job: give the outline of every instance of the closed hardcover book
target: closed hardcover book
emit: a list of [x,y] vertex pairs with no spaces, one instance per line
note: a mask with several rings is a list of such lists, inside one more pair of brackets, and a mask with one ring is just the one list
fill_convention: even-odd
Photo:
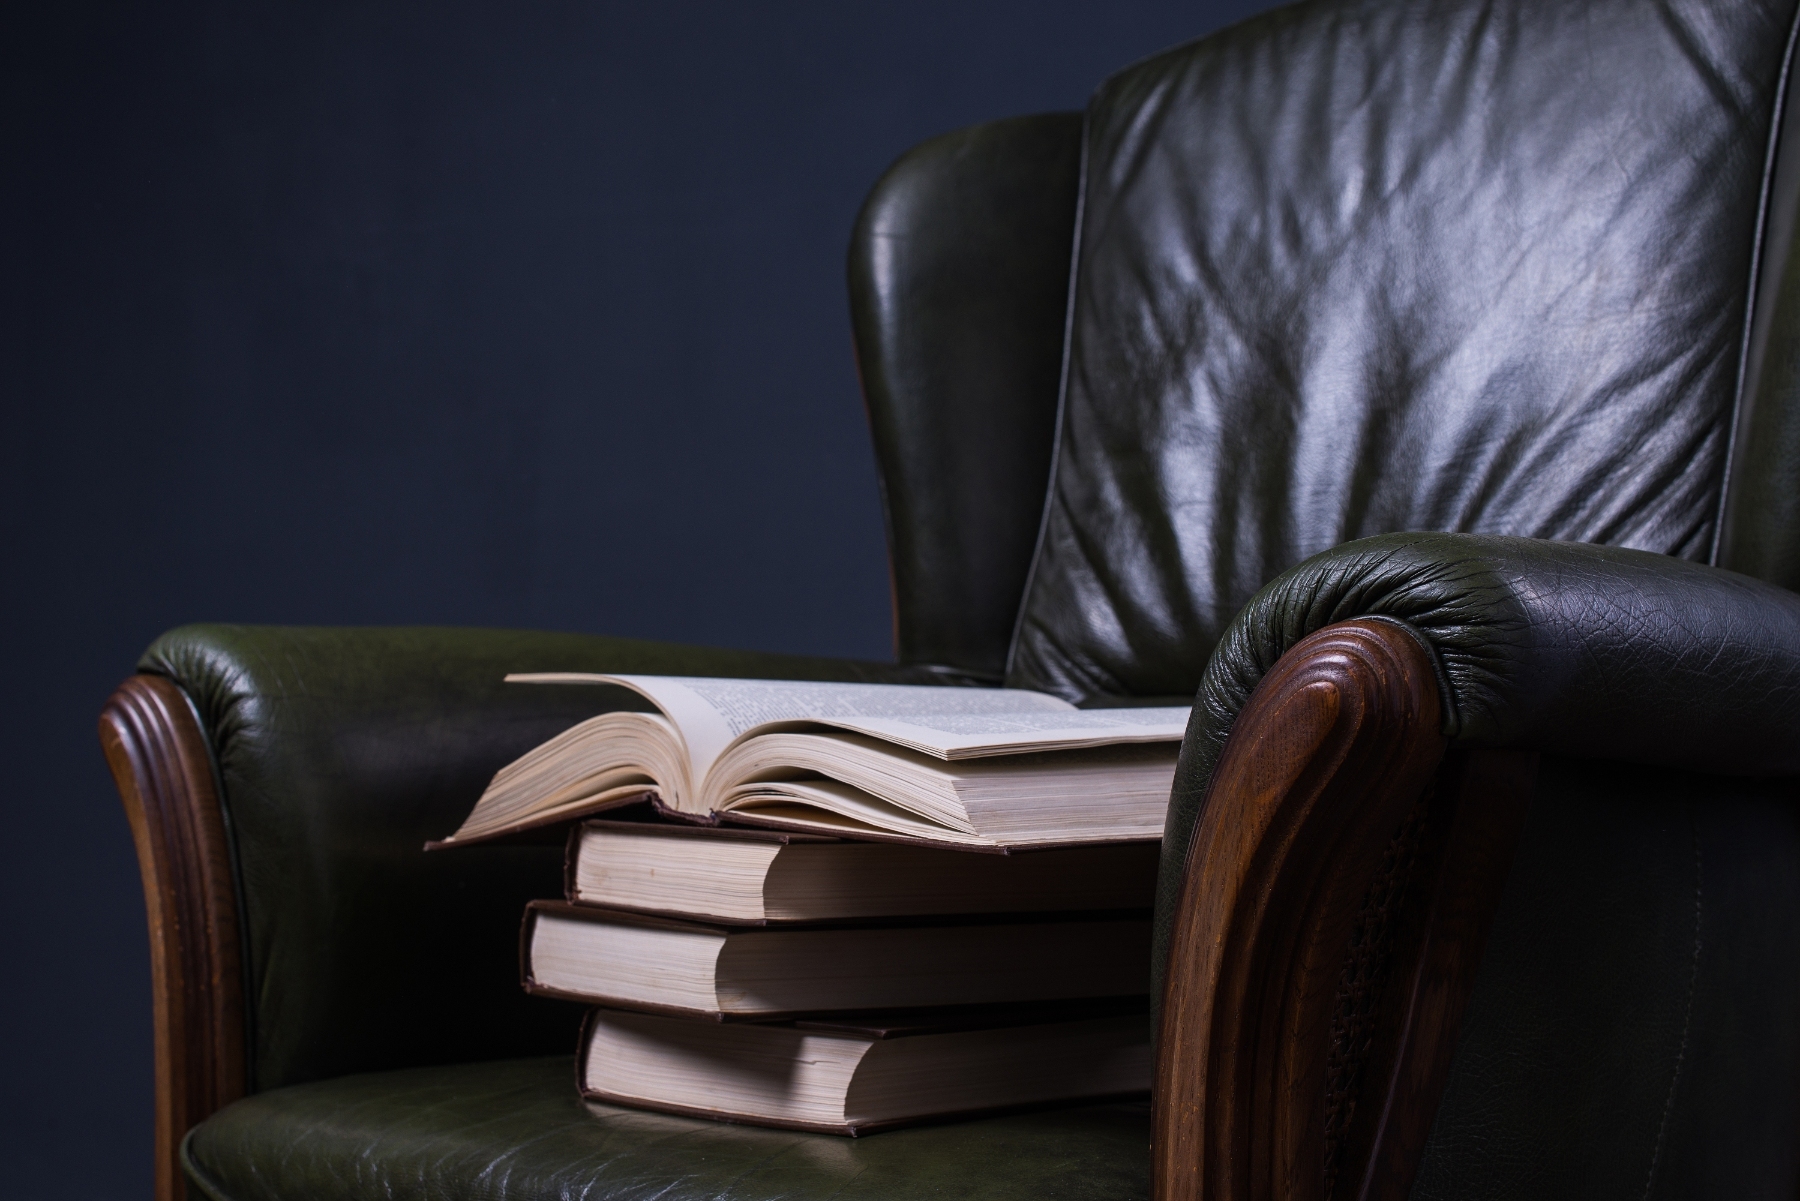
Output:
[[794,833],[669,823],[594,820],[571,832],[566,865],[566,895],[572,902],[728,924],[776,924],[985,914],[1148,910],[1153,899],[1158,853],[1157,843],[1124,843],[1034,851],[1002,856],[880,842],[849,841]]
[[905,1124],[1060,1102],[1140,1095],[1150,1087],[1152,1060],[1147,1014],[1139,1003],[971,1011],[962,1015],[849,1018],[774,1024],[723,1024],[647,1013],[595,1009],[584,1027],[578,1072],[581,1091],[592,1099],[708,1118],[853,1135]]
[[966,921],[855,927],[739,927],[668,919],[552,901],[534,901],[527,908],[521,943],[522,972],[527,992],[617,1007],[718,1018],[762,1019],[823,1013],[1138,996],[1148,993],[1150,922],[1145,915]]

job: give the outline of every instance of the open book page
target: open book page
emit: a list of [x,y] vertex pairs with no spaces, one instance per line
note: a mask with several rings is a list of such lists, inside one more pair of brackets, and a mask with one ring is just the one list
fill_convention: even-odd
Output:
[[1192,710],[1185,707],[1159,707],[1081,710],[1067,710],[1011,713],[923,714],[906,717],[881,716],[813,719],[818,723],[876,737],[940,759],[955,761],[1032,752],[1045,752],[1130,743],[1181,742]]
[[572,814],[594,811],[653,793],[675,795],[692,789],[686,782],[688,769],[680,735],[669,720],[658,713],[608,712],[580,723],[500,769],[456,833],[431,845],[448,845],[482,839],[528,826],[546,824]]
[[997,848],[1159,838],[1163,829],[1179,747],[1169,742],[1114,744],[1096,748],[945,761],[858,734],[764,732],[736,743],[715,764],[704,795],[712,811],[765,824],[815,829],[822,819],[837,830],[860,826],[894,835]]
[[[692,785],[685,796],[662,798],[672,808],[697,813],[707,774],[719,755],[738,738],[761,729],[813,723],[841,726],[909,745],[908,737],[926,741],[915,748],[947,758],[950,750],[930,748],[947,740],[960,748],[1003,737],[1016,741],[1039,725],[1060,730],[1051,717],[1077,721],[1088,716],[1061,699],[1027,690],[904,685],[569,673],[508,674],[508,682],[610,684],[628,687],[647,698],[670,719],[685,741]],[[864,723],[885,723],[912,734],[899,737]],[[985,736],[976,732],[985,719],[1005,723]]]
[[813,778],[783,782],[778,785],[744,785],[734,790],[724,801],[724,811],[755,824],[820,834],[865,838],[875,831],[907,839],[979,849],[1002,850],[1000,843],[966,828],[967,822],[948,823],[921,815],[846,783],[826,778]]

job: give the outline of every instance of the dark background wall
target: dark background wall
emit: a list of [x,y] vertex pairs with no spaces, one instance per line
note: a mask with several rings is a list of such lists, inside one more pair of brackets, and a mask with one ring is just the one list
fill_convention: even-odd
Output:
[[921,139],[983,118],[1078,106],[1109,70],[1267,5],[1256,0],[913,0],[860,3],[432,3],[13,4],[0,29],[0,473],[7,681],[0,720],[7,784],[0,796],[0,1156],[8,1194],[45,1199],[148,1194],[151,1056],[144,915],[128,833],[92,733],[100,702],[159,630],[187,620],[535,626],[881,659],[890,652],[885,560],[874,474],[854,378],[842,284],[847,232],[864,191],[894,156]]

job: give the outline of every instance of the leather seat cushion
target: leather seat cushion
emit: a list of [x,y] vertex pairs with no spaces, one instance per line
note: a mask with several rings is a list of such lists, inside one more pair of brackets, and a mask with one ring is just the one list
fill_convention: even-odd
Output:
[[463,1199],[578,1197],[591,1201],[781,1198],[785,1201],[929,1198],[1119,1200],[1149,1196],[1148,1103],[1120,1103],[1059,1109],[885,1132],[857,1139],[730,1125],[585,1102],[576,1093],[569,1058],[539,1058],[372,1073],[272,1090],[235,1102],[194,1129],[183,1145],[183,1163],[198,1192],[217,1201],[330,1201],[403,1197]]

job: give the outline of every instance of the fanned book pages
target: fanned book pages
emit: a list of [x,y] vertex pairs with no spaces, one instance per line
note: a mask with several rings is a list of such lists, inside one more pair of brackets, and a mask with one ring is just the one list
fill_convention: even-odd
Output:
[[978,1113],[1049,1102],[1140,1094],[1149,1089],[1152,1064],[1147,1015],[1138,1007],[1114,1006],[1050,1013],[1025,1009],[960,1021],[851,1019],[783,1024],[719,1024],[602,1009],[590,1013],[577,1069],[582,1091],[590,1098],[711,1118],[853,1135],[931,1118]]
[[861,838],[894,838],[989,850],[1159,839],[1188,708],[1079,709],[1058,698],[1025,690],[557,673],[507,676],[509,682],[534,685],[601,684],[630,688],[654,705],[656,712],[609,712],[580,723],[501,769],[461,827],[438,846],[486,839],[652,796],[676,814]]

